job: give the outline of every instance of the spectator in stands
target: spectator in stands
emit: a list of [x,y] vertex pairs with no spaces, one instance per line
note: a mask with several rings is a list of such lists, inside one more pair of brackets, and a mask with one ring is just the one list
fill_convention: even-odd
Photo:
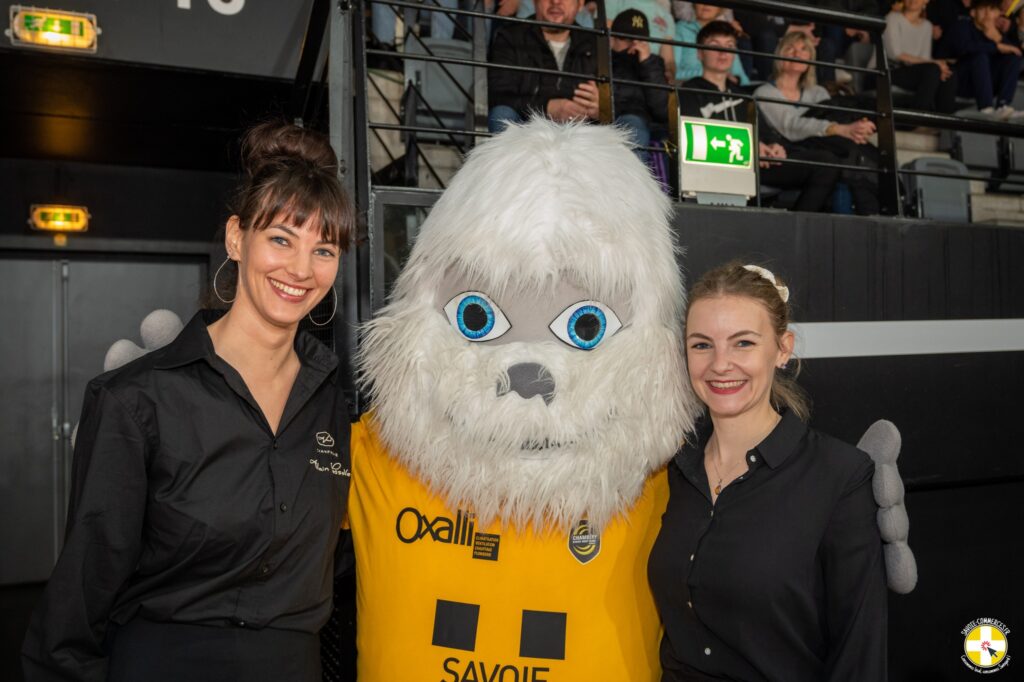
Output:
[[[650,37],[657,39],[675,40],[676,22],[667,5],[657,0],[605,0],[605,10],[609,26],[624,11],[632,9],[641,12],[646,18]],[[674,79],[675,69],[675,59],[673,46],[668,44],[657,44],[656,51],[661,58],[665,68],[665,78],[668,82]]]
[[[720,20],[722,9],[714,5],[694,3],[693,7],[695,15],[694,21],[681,21],[676,24],[675,40],[694,43],[700,30],[711,21]],[[676,67],[675,80],[685,81],[701,75],[703,68],[697,56],[697,48],[674,47]],[[739,59],[735,59],[732,64],[730,76],[730,80],[746,86],[750,81]],[[735,25],[738,34],[743,32],[739,26]]]
[[[758,87],[754,93],[756,97],[787,101],[794,104],[759,101],[758,105],[763,115],[762,126],[771,125],[787,141],[783,144],[791,155],[796,148],[811,149],[824,149],[837,155],[844,164],[849,166],[878,167],[877,149],[868,142],[875,129],[874,122],[864,118],[847,123],[812,117],[817,112],[802,104],[820,104],[830,99],[829,92],[816,83],[814,65],[776,58],[773,81]],[[848,185],[853,196],[855,212],[863,216],[878,213],[877,179],[874,173],[843,170],[840,178]],[[806,60],[815,60],[815,47],[804,32],[792,32],[783,37],[776,51],[777,56]]]
[[957,77],[946,60],[932,58],[933,25],[922,15],[929,0],[903,0],[901,11],[893,11],[886,16],[886,28],[883,35],[883,41],[891,70],[891,80],[896,85],[914,92],[916,106],[922,110],[952,113],[956,108]]
[[[597,119],[599,115],[598,92],[594,81],[551,74],[495,69],[489,69],[488,74],[489,104],[489,130],[499,133],[510,122],[522,122],[535,113],[540,113],[556,121],[562,122],[577,119]],[[596,70],[596,40],[594,34],[525,24],[507,24],[497,30],[491,44],[489,62],[581,74],[594,74]],[[574,20],[583,5],[582,0],[536,0],[536,20],[565,25],[577,25]]]
[[[529,18],[537,12],[533,0],[499,0],[496,12],[499,16],[514,16],[520,18]],[[585,3],[575,17],[575,22],[581,26],[593,29],[596,9],[595,3],[591,1]]]
[[948,30],[947,45],[956,61],[955,69],[959,82],[960,95],[974,97],[980,114],[985,117],[1000,120],[1018,119],[1024,116],[1024,112],[1017,112],[1011,107],[1021,66],[1021,49],[1007,41],[996,25],[1001,14],[1000,0],[973,0],[969,17],[960,19]]
[[[612,59],[612,73],[615,78],[654,84],[667,85],[664,62],[660,56],[652,53],[650,44],[646,39],[649,35],[649,25],[647,17],[637,9],[627,9],[616,16],[611,25],[612,32],[635,35],[634,39],[611,37]],[[614,108],[616,115],[616,123],[633,131],[634,142],[641,147],[649,146],[652,123],[667,124],[669,91],[655,88],[645,88],[634,85],[616,83],[614,90]],[[639,156],[646,162],[648,154],[640,149]]]
[[[575,76],[491,68],[488,74],[490,106],[488,125],[490,132],[500,132],[511,122],[522,122],[534,114],[544,115],[555,121],[596,120],[600,117],[599,94],[596,82]],[[577,74],[595,74],[596,68],[597,41],[593,33],[525,24],[510,24],[499,28],[491,44],[489,61],[494,64],[503,64]],[[537,20],[569,26],[576,25],[574,21],[583,4],[582,0],[535,0]],[[639,146],[645,138],[645,131],[637,127],[635,118],[627,116],[615,121],[629,132]]]
[[[794,210],[821,211],[825,209],[839,178],[839,170],[834,168],[805,166],[793,164],[772,163],[764,159],[786,159],[790,156],[779,140],[762,128],[759,141],[760,179],[761,184],[781,189],[800,189]],[[680,95],[681,113],[686,116],[749,122],[749,101],[741,98],[723,96],[737,91],[728,79],[735,57],[733,53],[698,48],[697,53],[703,68],[702,75],[683,83],[684,87],[707,90],[709,94],[685,92]],[[735,48],[738,36],[735,27],[723,21],[713,21],[705,25],[697,36],[696,42],[703,46]],[[824,150],[797,148],[791,158],[821,162],[836,162],[836,156]]]

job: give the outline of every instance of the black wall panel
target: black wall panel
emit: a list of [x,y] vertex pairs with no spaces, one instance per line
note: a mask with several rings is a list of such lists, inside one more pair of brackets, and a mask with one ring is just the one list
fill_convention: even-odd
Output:
[[121,238],[169,241],[212,241],[229,214],[228,205],[237,180],[233,173],[159,168],[130,167],[48,160],[0,159],[0,234],[33,234],[27,223],[30,205],[37,203],[65,203],[88,206],[92,216],[88,233],[72,238],[86,240],[92,238]]
[[867,220],[850,217],[683,206],[678,211],[676,221],[680,243],[686,250],[680,263],[689,282],[714,265],[733,259],[765,264],[785,277],[791,285],[796,320],[802,322],[948,319],[1024,318],[1024,230],[975,226],[952,226],[914,220]]

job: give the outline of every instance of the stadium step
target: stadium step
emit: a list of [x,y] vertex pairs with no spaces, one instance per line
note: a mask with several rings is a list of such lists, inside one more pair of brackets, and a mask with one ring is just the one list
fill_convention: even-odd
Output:
[[976,194],[972,192],[971,197],[971,223],[999,224],[1005,226],[1024,227],[1024,197],[1017,195],[986,193]]
[[937,152],[939,149],[939,138],[937,132],[901,131],[897,130],[895,134],[897,150],[925,152]]

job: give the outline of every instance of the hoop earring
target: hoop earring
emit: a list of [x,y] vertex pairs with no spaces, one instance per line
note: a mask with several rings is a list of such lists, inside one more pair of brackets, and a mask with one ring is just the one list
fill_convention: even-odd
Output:
[[214,293],[219,300],[224,303],[229,304],[233,302],[235,298],[228,300],[222,297],[218,290],[217,281],[223,267],[231,260],[230,257],[226,257],[225,261],[220,265],[215,273],[212,284]]
[[314,326],[321,327],[327,326],[334,319],[337,309],[338,303],[338,299],[335,287],[332,285],[332,290],[334,301],[332,312],[330,316],[326,321],[319,323],[312,318],[311,311],[308,315],[309,320]]

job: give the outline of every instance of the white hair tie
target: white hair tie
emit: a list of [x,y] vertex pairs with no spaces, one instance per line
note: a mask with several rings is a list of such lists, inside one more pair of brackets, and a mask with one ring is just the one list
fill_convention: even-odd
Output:
[[743,268],[758,275],[767,280],[775,287],[781,299],[784,303],[788,303],[789,297],[789,289],[785,286],[779,286],[773,273],[765,268],[755,265],[744,265]]

